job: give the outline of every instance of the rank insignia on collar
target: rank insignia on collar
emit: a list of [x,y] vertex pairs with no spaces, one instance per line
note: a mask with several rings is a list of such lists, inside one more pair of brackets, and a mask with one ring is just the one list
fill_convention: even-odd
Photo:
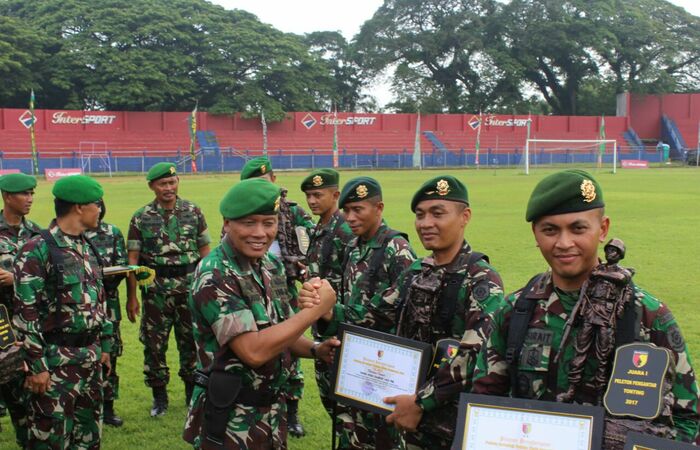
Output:
[[581,192],[582,197],[584,202],[589,203],[595,200],[596,196],[595,186],[589,179],[584,179],[580,186]]
[[442,179],[438,181],[436,186],[438,195],[443,196],[447,195],[450,191],[450,187],[448,182],[446,180]]
[[363,185],[359,185],[356,189],[356,193],[359,198],[365,198],[368,194],[368,190],[366,186],[362,184]]
[[314,186],[319,186],[323,185],[323,178],[319,175],[317,175],[313,177],[312,182]]

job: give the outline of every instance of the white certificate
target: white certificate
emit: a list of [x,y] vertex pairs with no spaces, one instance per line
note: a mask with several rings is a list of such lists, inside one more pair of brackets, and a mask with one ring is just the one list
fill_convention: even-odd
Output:
[[467,409],[466,437],[463,443],[463,450],[493,450],[521,448],[532,450],[587,450],[591,448],[592,432],[592,418],[583,416],[562,415],[513,409],[497,408],[490,406],[471,404]]
[[[415,394],[425,373],[425,350],[377,338],[364,334],[356,334],[349,331],[342,336],[342,345],[338,359],[334,391],[335,396],[348,399],[391,412],[395,406],[383,403],[383,398],[393,396],[407,394]],[[395,341],[400,338],[392,337]]]

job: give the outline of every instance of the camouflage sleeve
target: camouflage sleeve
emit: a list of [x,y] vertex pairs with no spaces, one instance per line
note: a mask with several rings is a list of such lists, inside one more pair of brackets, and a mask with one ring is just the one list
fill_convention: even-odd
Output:
[[459,298],[466,299],[464,323],[464,331],[457,354],[451,359],[441,364],[434,376],[427,381],[419,390],[417,394],[418,403],[426,411],[430,411],[447,402],[454,400],[462,392],[470,392],[477,356],[486,342],[491,331],[493,316],[503,305],[504,297],[502,280],[497,271],[483,261],[472,271],[470,284],[462,287]]
[[[13,324],[24,341],[25,358],[30,371],[34,374],[48,371],[48,364],[43,352],[45,344],[42,334],[42,328],[40,320],[40,305],[46,304],[45,280],[47,276],[46,266],[48,259],[48,250],[46,245],[41,241],[35,239],[30,241],[22,247],[15,259],[14,266],[14,287],[15,291]],[[40,246],[37,242],[41,242]]]
[[205,246],[211,243],[211,239],[205,217],[204,216],[200,208],[196,208],[196,212],[198,220],[198,228],[197,247],[200,248]]
[[100,332],[100,346],[103,353],[109,353],[112,351],[113,343],[113,323],[108,319],[108,315],[106,309],[106,305],[103,305],[105,319],[102,325]]
[[389,280],[396,280],[405,270],[409,268],[416,259],[416,255],[409,243],[406,239],[401,236],[397,236],[390,241],[386,247],[385,264],[385,268],[389,276]]
[[253,314],[245,299],[239,294],[233,278],[223,276],[218,268],[209,267],[211,260],[204,259],[197,270],[192,288],[192,301],[200,316],[211,329],[219,344],[224,346],[233,338],[244,333],[258,330]]
[[115,253],[114,258],[114,265],[124,265],[128,264],[128,260],[124,237],[122,232],[118,227],[114,226]]
[[143,240],[142,235],[140,228],[140,222],[138,213],[136,213],[131,218],[127,236],[127,251],[140,251],[141,249]]
[[672,391],[674,398],[672,408],[673,422],[678,432],[677,440],[700,444],[699,427],[700,416],[698,412],[698,386],[687,345],[677,322],[668,308],[661,302],[650,330],[650,339],[652,343],[671,351],[675,365],[675,380]]
[[508,366],[505,358],[509,317],[516,297],[511,294],[502,304],[493,315],[490,334],[476,357],[472,386],[471,392],[479,394],[496,395],[504,396],[510,393],[510,380]]
[[299,205],[292,205],[291,209],[293,213],[294,221],[294,226],[303,226],[307,231],[307,233],[311,234],[315,227],[312,217]]

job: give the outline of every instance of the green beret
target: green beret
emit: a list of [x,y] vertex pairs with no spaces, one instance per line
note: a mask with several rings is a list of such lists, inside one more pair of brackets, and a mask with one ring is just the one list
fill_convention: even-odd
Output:
[[54,184],[52,191],[53,195],[57,198],[64,201],[77,204],[85,204],[98,201],[102,198],[104,193],[101,185],[94,179],[88,176],[82,175],[75,175],[61,178]]
[[225,195],[220,203],[220,212],[225,219],[236,219],[255,214],[268,215],[276,215],[279,207],[280,188],[266,179],[256,178],[247,180],[243,180],[231,188]]
[[270,160],[266,157],[258,157],[248,160],[242,170],[240,176],[240,180],[245,180],[251,178],[259,177],[263,176],[272,171],[272,166]]
[[337,187],[339,183],[339,173],[332,169],[319,169],[314,171],[301,182],[301,190],[303,191],[333,187]]
[[452,201],[469,204],[467,187],[455,177],[448,175],[444,175],[430,179],[422,185],[414,195],[411,204],[411,210],[415,212],[416,207],[421,201],[428,200],[434,200],[438,199]]
[[27,191],[35,188],[37,184],[37,181],[35,177],[21,173],[13,173],[0,176],[0,191],[11,193],[15,193]]
[[377,180],[370,177],[357,177],[348,181],[343,188],[339,198],[339,207],[342,208],[347,203],[362,201],[377,196],[381,197],[382,193],[381,188]]
[[588,172],[578,169],[569,169],[549,175],[539,182],[531,194],[526,211],[526,221],[531,222],[543,216],[563,214],[590,210],[604,207],[603,192],[597,181]]
[[171,162],[160,162],[152,166],[149,170],[146,178],[148,182],[177,175],[176,169],[176,165]]

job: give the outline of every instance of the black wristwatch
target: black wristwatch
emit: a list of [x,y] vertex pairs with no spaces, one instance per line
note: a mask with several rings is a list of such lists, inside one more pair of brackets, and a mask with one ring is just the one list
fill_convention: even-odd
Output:
[[310,348],[310,353],[313,359],[317,359],[317,350],[320,344],[319,342],[314,342],[312,346]]

